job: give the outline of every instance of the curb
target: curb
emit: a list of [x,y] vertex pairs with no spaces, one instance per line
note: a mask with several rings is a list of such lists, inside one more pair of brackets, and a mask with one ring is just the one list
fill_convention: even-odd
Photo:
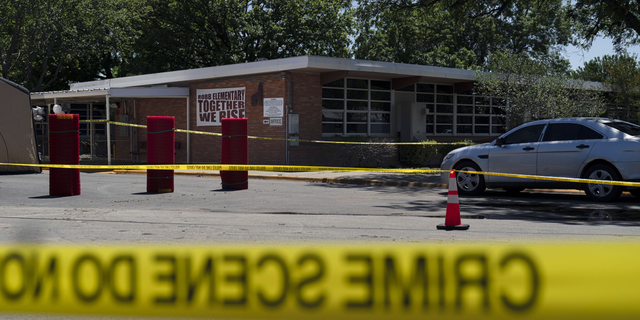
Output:
[[[447,184],[418,182],[394,181],[373,180],[363,179],[337,178],[325,178],[303,177],[280,176],[264,175],[249,175],[249,179],[274,180],[301,181],[309,182],[353,184],[366,185],[395,186],[427,187],[436,188],[448,188]],[[174,175],[189,176],[196,176],[200,177],[204,176],[211,177],[219,177],[220,173],[200,172],[174,172]],[[146,174],[146,170],[114,170],[110,173],[121,174]]]

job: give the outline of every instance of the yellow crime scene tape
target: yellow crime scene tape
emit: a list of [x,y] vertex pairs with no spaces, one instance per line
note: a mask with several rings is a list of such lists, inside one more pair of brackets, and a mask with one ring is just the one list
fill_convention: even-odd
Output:
[[467,245],[284,245],[155,246],[34,246],[26,245],[0,246],[0,311],[230,319],[576,319],[637,319],[640,315],[640,305],[637,301],[640,291],[640,244],[524,245],[471,244]]
[[34,167],[72,169],[103,169],[112,170],[121,169],[144,170],[187,170],[210,171],[268,171],[291,172],[305,172],[324,171],[347,172],[370,172],[393,173],[437,173],[444,172],[441,170],[415,169],[389,169],[367,168],[345,167],[302,166],[263,165],[214,164],[190,165],[180,164],[154,165],[77,165],[55,164],[27,164],[5,163],[0,163],[0,165],[23,166]]
[[[162,165],[76,165],[54,164],[30,164],[0,163],[2,165],[70,169],[87,169],[110,170],[185,170],[208,171],[267,171],[290,172],[307,172],[322,171],[345,172],[362,172],[395,173],[436,174],[450,171],[446,170],[418,169],[391,169],[369,168],[345,167],[303,166],[259,165],[220,164],[210,165],[205,164],[199,165],[172,164]],[[488,175],[554,181],[580,183],[614,185],[632,187],[640,187],[640,182],[631,182],[574,178],[541,176],[487,172],[456,170],[452,171],[483,175]]]
[[[465,142],[451,142],[447,143],[431,142],[364,142],[338,141],[316,140],[289,139],[283,138],[260,137],[256,136],[246,136],[250,139],[271,140],[281,141],[304,142],[316,143],[337,144],[375,145],[460,145],[462,146],[470,144]],[[103,119],[98,119],[96,120],[80,120],[80,123],[107,123],[116,125],[143,128],[147,128],[147,126],[143,125],[119,122]],[[177,132],[205,135],[222,136],[222,133],[216,133],[199,131],[180,129],[173,129]]]

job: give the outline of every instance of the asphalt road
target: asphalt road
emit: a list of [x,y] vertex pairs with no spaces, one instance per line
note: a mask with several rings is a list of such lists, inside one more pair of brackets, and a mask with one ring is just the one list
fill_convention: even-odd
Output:
[[175,176],[175,193],[146,194],[146,176],[99,173],[81,173],[81,195],[69,197],[50,197],[48,187],[48,174],[46,170],[42,175],[0,175],[0,242],[98,243],[264,243],[283,242],[402,241],[431,243],[461,241],[506,242],[638,240],[640,235],[640,215],[640,201],[627,194],[616,203],[600,204],[589,202],[582,193],[560,193],[524,192],[517,196],[510,196],[500,191],[490,191],[479,197],[460,197],[462,222],[470,225],[470,230],[451,232],[436,230],[436,226],[444,222],[446,211],[447,189],[433,188],[350,184],[313,183],[296,181],[250,180],[248,191],[221,191],[219,178]]
[[[175,176],[175,193],[161,194],[146,194],[146,175],[98,173],[81,173],[82,195],[69,197],[49,197],[48,170],[41,174],[0,176],[0,243],[12,242],[116,244],[162,243],[183,244],[250,243],[307,243],[317,245],[330,242],[365,243],[468,243],[472,242],[495,243],[537,243],[553,241],[574,242],[638,241],[640,233],[640,201],[626,194],[616,203],[600,204],[589,202],[582,193],[551,193],[526,191],[514,197],[500,191],[489,191],[479,197],[462,197],[460,201],[462,222],[471,225],[468,231],[442,231],[435,228],[445,220],[447,189],[438,188],[268,180],[251,179],[248,190],[222,191],[218,177]],[[28,314],[0,314],[0,319],[131,319],[135,318]]]

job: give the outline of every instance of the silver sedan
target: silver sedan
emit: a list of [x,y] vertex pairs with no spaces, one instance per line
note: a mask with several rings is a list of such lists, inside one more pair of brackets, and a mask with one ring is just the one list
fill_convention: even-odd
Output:
[[[524,124],[509,131],[490,143],[465,147],[454,150],[445,156],[441,166],[441,170],[484,171],[488,172],[572,178],[640,182],[640,126],[625,121],[603,118],[569,118],[565,119],[540,120]],[[592,201],[611,201],[618,198],[625,187],[599,184],[587,184],[464,173],[457,173],[456,179],[459,195],[476,195],[481,193],[487,188],[502,188],[510,192],[518,192],[527,188],[582,189]],[[640,198],[640,188],[627,188],[635,196]],[[442,183],[449,183],[449,172],[442,173]]]

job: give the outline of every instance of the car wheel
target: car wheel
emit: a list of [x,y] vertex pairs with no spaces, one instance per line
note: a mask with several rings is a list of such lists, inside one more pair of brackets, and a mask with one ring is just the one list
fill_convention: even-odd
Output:
[[477,195],[482,193],[486,189],[485,185],[484,176],[480,174],[461,172],[457,171],[480,171],[480,168],[474,162],[466,161],[459,164],[455,166],[456,174],[456,182],[459,195]]
[[[590,184],[584,184],[584,190],[586,194],[592,201],[603,202],[613,201],[621,195],[623,187],[611,185],[594,184],[588,183]],[[603,164],[598,164],[589,168],[585,173],[584,178],[589,179],[601,180],[618,181],[620,180],[620,176],[614,168],[609,165]]]

